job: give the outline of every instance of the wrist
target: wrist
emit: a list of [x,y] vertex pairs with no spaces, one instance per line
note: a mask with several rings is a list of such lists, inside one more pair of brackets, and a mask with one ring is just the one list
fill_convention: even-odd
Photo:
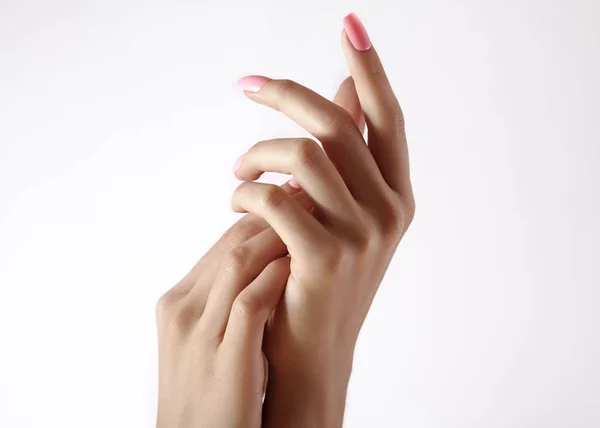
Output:
[[291,373],[280,372],[274,367],[269,368],[269,381],[264,403],[263,418],[263,428],[270,428],[282,427],[291,428],[324,428],[341,427],[343,418],[348,384],[352,367],[352,360],[341,362],[331,369],[321,373],[311,372],[302,373],[298,371]]

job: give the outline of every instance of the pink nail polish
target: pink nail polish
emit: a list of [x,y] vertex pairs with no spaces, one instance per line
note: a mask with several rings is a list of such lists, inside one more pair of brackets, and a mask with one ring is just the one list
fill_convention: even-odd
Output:
[[343,20],[344,28],[348,37],[354,48],[360,51],[368,50],[371,46],[371,42],[367,32],[365,28],[360,20],[355,13],[349,13]]
[[302,188],[301,187],[294,178],[291,178],[288,182],[289,185],[294,188],[298,189]]
[[240,79],[236,85],[238,89],[249,92],[258,92],[265,83],[272,79],[262,76],[252,75],[254,76],[246,76]]
[[239,157],[235,163],[233,169],[233,173],[235,174],[239,169],[240,168],[243,157],[243,155]]

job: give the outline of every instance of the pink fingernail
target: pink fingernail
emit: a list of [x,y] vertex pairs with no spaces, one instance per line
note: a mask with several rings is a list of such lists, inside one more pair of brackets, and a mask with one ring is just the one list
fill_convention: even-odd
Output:
[[233,173],[235,174],[239,169],[241,165],[243,157],[243,155],[238,158],[233,167]]
[[349,13],[343,20],[344,28],[347,34],[350,41],[356,50],[363,51],[368,50],[372,45],[370,39],[366,30],[362,23],[355,13]]
[[246,76],[240,79],[237,84],[237,88],[244,91],[253,92],[258,92],[265,83],[272,79],[262,76],[253,75],[251,76]]
[[301,187],[294,178],[291,178],[288,182],[289,185],[294,188],[298,189],[302,188]]

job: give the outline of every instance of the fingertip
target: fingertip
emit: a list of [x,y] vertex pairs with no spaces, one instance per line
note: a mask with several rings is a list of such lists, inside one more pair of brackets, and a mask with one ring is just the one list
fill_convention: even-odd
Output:
[[363,24],[356,14],[353,12],[343,17],[343,24],[344,30],[350,42],[355,49],[359,51],[365,51],[370,49],[372,45],[370,38]]
[[237,176],[237,173],[241,166],[243,157],[245,155],[243,155],[239,157],[234,164],[233,168],[232,169],[233,174]]
[[290,186],[295,189],[301,189],[301,187],[297,181],[293,178],[291,178],[288,182],[289,186]]
[[293,195],[299,193],[301,189],[299,188],[294,187],[288,182],[285,183],[280,186],[290,195]]
[[242,214],[246,214],[248,212],[235,204],[233,202],[231,205],[231,210],[236,213]]
[[345,78],[342,83],[341,86],[344,85],[351,85],[353,88],[355,85],[354,80],[352,76],[350,75]]
[[267,77],[258,75],[250,75],[242,77],[237,83],[236,87],[240,90],[244,91],[246,93],[255,93],[259,91],[265,83],[269,82],[271,79]]

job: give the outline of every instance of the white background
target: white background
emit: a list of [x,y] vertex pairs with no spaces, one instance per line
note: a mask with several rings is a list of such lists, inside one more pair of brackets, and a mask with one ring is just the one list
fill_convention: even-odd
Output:
[[229,211],[229,198],[237,183],[231,175],[232,164],[251,144],[266,138],[305,135],[285,118],[245,99],[233,86],[240,75],[253,74],[292,78],[330,97],[347,72],[340,47],[341,18],[351,10],[359,13],[383,59],[406,114],[418,213],[388,273],[361,334],[346,412],[346,427],[482,428],[505,427],[600,427],[600,81],[600,4],[597,0],[477,1],[233,1],[1,1],[0,15],[0,427],[149,428],[154,424],[156,402],[156,350],[154,304],[158,297],[179,280],[236,216]]

